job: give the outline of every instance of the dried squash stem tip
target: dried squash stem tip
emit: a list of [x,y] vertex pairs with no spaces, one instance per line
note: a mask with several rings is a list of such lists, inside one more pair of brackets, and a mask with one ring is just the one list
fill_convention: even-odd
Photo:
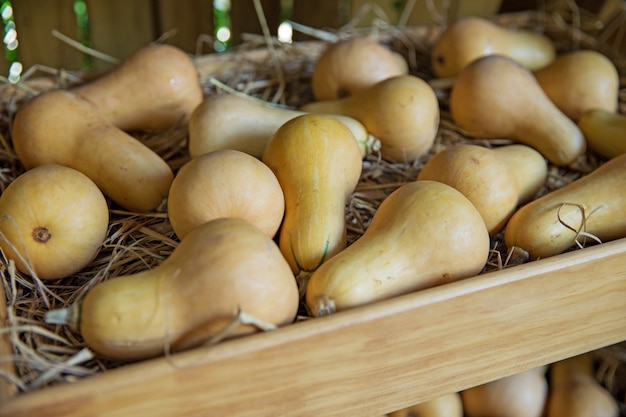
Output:
[[508,266],[519,265],[527,262],[530,258],[528,251],[518,246],[512,246],[508,254],[506,264]]
[[45,322],[48,324],[52,324],[67,325],[74,329],[78,329],[79,319],[79,311],[78,304],[75,304],[70,307],[52,310],[48,311],[45,316]]
[[318,317],[330,315],[336,312],[336,307],[335,303],[333,299],[326,295],[322,295],[317,298],[315,303],[313,304],[311,313],[314,317]]
[[382,145],[380,139],[379,139],[374,136],[370,134],[368,134],[368,138],[366,143],[365,144],[367,154],[380,151]]

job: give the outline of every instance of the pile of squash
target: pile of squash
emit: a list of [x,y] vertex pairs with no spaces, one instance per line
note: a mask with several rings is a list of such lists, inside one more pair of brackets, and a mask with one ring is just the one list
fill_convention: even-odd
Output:
[[[25,171],[0,195],[0,248],[22,273],[44,280],[65,278],[86,267],[96,256],[108,230],[111,205],[133,213],[165,212],[180,243],[163,263],[150,270],[105,281],[91,288],[80,303],[48,313],[47,322],[75,326],[91,349],[103,357],[122,361],[137,360],[199,345],[214,337],[230,337],[291,324],[303,303],[312,318],[476,275],[486,266],[492,236],[503,232],[506,244],[531,260],[557,255],[584,241],[606,241],[626,236],[625,199],[615,198],[626,179],[626,117],[618,112],[619,75],[613,63],[601,53],[586,49],[558,56],[551,41],[541,33],[504,28],[481,18],[464,18],[445,29],[432,48],[432,73],[450,83],[445,103],[429,82],[411,74],[405,58],[371,37],[357,37],[328,45],[316,63],[310,84],[315,101],[291,110],[237,94],[205,94],[190,56],[172,46],[155,44],[142,49],[105,75],[74,88],[45,91],[20,106],[12,123],[11,140]],[[447,110],[463,134],[478,141],[445,148],[425,161],[416,179],[394,190],[377,209],[364,234],[348,246],[346,235],[346,206],[361,177],[363,158],[375,152],[388,161],[412,163],[424,157],[436,143],[442,109]],[[189,160],[175,173],[162,157],[132,136],[135,131],[158,131],[187,125]],[[540,197],[550,166],[570,166],[590,150],[607,161],[586,176]],[[484,139],[508,139],[510,145],[484,146]],[[240,326],[229,326],[238,317]]]
[[594,357],[592,353],[586,353],[544,366],[537,367],[458,392],[441,395],[430,400],[390,413],[386,417],[618,417],[620,413],[618,403],[611,395],[597,380],[594,373]]

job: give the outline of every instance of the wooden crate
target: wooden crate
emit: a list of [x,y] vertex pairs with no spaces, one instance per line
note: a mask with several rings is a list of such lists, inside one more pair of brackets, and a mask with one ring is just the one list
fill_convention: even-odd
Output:
[[68,417],[89,416],[134,417],[140,415],[185,417],[190,416],[377,416],[446,393],[458,391],[537,366],[543,365],[626,340],[626,239],[480,276],[330,316],[297,323],[271,332],[229,341],[207,349],[200,348],[168,358],[156,359],[109,371],[74,384],[64,385],[16,396],[0,405],[0,416],[49,416]]
[[[476,277],[320,318],[301,321],[274,331],[226,341],[216,345],[112,369],[70,384],[60,384],[21,394],[0,381],[0,416],[188,416],[345,416],[378,416],[446,393],[458,391],[518,372],[618,343],[626,340],[626,238],[616,241],[497,271],[487,272]],[[201,73],[207,76],[233,70],[233,63],[250,65],[267,59],[267,50],[261,49],[241,54],[200,56],[195,60]],[[432,37],[419,28],[407,30],[407,37],[418,40]],[[303,45],[303,53],[319,53],[320,44]],[[0,343],[0,354],[7,354],[7,345]]]

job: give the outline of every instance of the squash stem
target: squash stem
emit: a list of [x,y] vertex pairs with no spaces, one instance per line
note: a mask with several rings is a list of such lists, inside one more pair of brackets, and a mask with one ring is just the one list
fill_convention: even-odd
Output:
[[319,296],[316,301],[312,308],[311,312],[314,317],[318,317],[330,315],[336,312],[336,305],[333,299],[328,296],[324,294]]
[[74,304],[69,307],[65,308],[56,309],[48,311],[45,316],[45,323],[50,324],[69,325],[72,329],[78,330],[79,322],[79,311],[78,304]]

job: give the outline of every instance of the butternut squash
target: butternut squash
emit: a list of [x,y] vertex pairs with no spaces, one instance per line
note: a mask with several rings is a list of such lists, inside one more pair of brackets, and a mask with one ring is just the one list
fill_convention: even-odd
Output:
[[626,115],[605,110],[598,108],[591,109],[583,113],[578,120],[578,125],[585,137],[588,147],[592,150],[605,157],[610,159],[626,152]]
[[295,274],[312,272],[347,245],[346,206],[348,197],[354,190],[359,180],[362,168],[362,160],[358,145],[349,129],[343,124],[330,116],[307,114],[292,119],[283,124],[271,138],[266,148],[262,159],[274,172],[283,190],[285,198],[285,214],[279,234],[279,246]]
[[418,180],[403,185],[391,193],[380,205],[363,235],[345,249],[324,263],[311,274],[306,290],[306,304],[312,316],[321,316],[430,287],[458,280],[478,274],[486,263],[489,251],[489,236],[481,215],[470,201],[453,187],[436,181]]
[[[244,219],[224,218],[210,221],[193,229],[167,259],[153,269],[104,281],[91,288],[82,301],[65,309],[51,310],[45,320],[50,323],[68,324],[80,331],[87,346],[101,356],[121,361],[139,360],[199,345],[218,333],[231,323],[240,310],[266,322],[279,326],[292,322],[297,311],[299,298],[295,280],[288,265],[273,240]],[[256,331],[254,326],[242,325],[233,329],[229,337],[244,335]]]
[[500,231],[519,204],[529,200],[541,190],[547,178],[547,163],[539,152],[525,145],[512,145],[490,148],[469,144],[461,144],[443,149],[429,159],[419,173],[417,178],[443,182],[457,189],[471,201],[481,214],[491,235]]
[[308,112],[345,115],[356,119],[362,123],[370,134],[379,139],[381,144],[381,155],[386,159],[403,162],[413,160],[425,154],[433,144],[438,130],[440,114],[438,101],[433,89],[424,80],[412,75],[404,75],[389,78],[379,82],[366,89],[347,97],[339,99],[313,102],[302,106],[300,110]]
[[[215,94],[207,97],[194,109],[189,122],[189,138],[188,147],[190,156],[194,158],[206,153],[221,149],[233,149],[247,153],[260,159],[269,140],[279,127],[287,121],[295,117],[307,113],[287,108],[281,108],[250,98],[246,98],[231,94]],[[364,126],[354,118],[338,115],[332,115],[350,128],[358,143],[363,157],[370,153],[379,149],[380,144],[378,140],[368,133]]]
[[456,76],[469,64],[480,57],[497,54],[514,60],[530,70],[537,70],[551,63],[555,58],[556,54],[555,47],[551,39],[538,32],[521,29],[510,29],[499,25],[485,18],[470,16],[459,19],[448,26],[436,40],[431,53],[431,61],[434,74],[440,78],[451,78]]
[[508,138],[533,147],[553,164],[564,166],[570,164],[585,152],[586,144],[582,133],[575,123],[559,110],[556,106],[546,95],[531,72],[511,59],[501,56],[491,55],[475,60],[462,71],[454,83],[450,95],[450,111],[453,119],[469,136],[479,138]]
[[168,164],[156,153],[136,139],[105,120],[95,106],[85,99],[66,90],[53,90],[34,97],[20,107],[13,122],[12,133],[13,144],[17,155],[24,166],[29,169],[46,164],[59,164],[73,168],[83,173],[98,185],[105,195],[127,211],[146,212],[157,209],[167,196],[174,175]]
[[123,61],[116,67],[100,77],[72,89],[74,93],[92,101],[106,120],[121,129],[126,131],[141,130],[163,130],[178,126],[184,126],[188,121],[191,113],[203,98],[203,91],[195,65],[191,58],[180,48],[166,44],[151,44],[138,50]]
[[408,74],[408,64],[404,57],[388,48],[374,38],[365,36],[341,40],[334,43],[330,43],[322,53],[316,62],[313,70],[311,82],[312,91],[316,100],[333,100],[349,96],[387,78]]
[[617,111],[619,87],[619,77],[617,69],[611,60],[601,53],[593,50],[578,50],[561,55],[548,65],[534,72],[536,79],[550,100],[565,114],[576,122],[585,111],[593,109],[601,109],[611,112]]
[[23,173],[11,182],[0,196],[0,246],[6,258],[13,261],[20,272],[43,279],[54,279],[67,277],[83,269],[94,259],[106,237],[109,223],[109,213],[107,203],[101,191],[89,178],[74,169],[58,165],[43,165]]
[[[626,202],[620,194],[626,179],[626,155],[621,155],[610,160],[584,176],[536,199],[518,209],[510,219],[505,228],[504,239],[509,248],[517,248],[526,252],[530,259],[544,258],[561,253],[577,244],[582,245],[593,243],[598,239],[608,241],[626,236],[626,217],[622,215],[626,210]],[[590,239],[589,234],[596,237]]]
[[545,374],[546,368],[542,366],[517,373],[462,391],[461,395],[466,417],[541,417],[547,400],[548,390],[548,384]]
[[618,417],[620,413],[617,402],[610,392],[597,381],[593,374],[593,358],[590,352],[554,363],[550,366],[550,384],[551,390],[548,400],[547,417]]
[[250,155],[236,150],[218,150],[200,156],[191,160],[181,167],[171,185],[168,200],[168,217],[177,236],[182,239],[193,229],[201,224],[216,218],[233,217],[245,219],[256,226],[271,238],[275,235],[282,221],[284,213],[284,196],[277,178],[267,165]]
[[388,417],[463,417],[463,407],[460,394],[455,392],[456,393],[445,394],[424,402],[394,412],[388,415]]

